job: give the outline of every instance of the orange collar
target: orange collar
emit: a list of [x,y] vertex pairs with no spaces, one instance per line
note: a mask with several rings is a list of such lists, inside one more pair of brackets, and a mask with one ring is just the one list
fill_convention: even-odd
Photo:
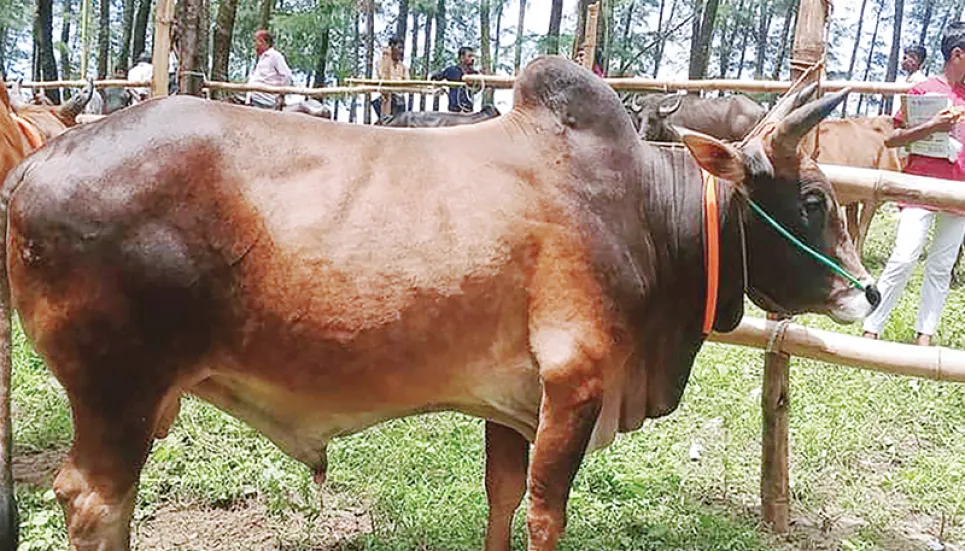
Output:
[[10,113],[13,119],[18,125],[22,133],[33,150],[39,149],[45,145],[44,139],[33,123],[13,113]]
[[720,217],[716,178],[708,173],[703,172],[704,193],[703,198],[704,254],[707,277],[706,286],[706,300],[702,331],[704,335],[708,335],[712,331],[715,318],[718,300],[720,263]]

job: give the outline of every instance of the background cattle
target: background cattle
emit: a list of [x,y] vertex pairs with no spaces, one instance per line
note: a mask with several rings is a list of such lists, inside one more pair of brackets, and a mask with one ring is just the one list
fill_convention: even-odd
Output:
[[33,105],[24,102],[20,93],[19,83],[14,84],[10,98],[10,106],[15,114],[31,123],[45,141],[60,134],[67,128],[77,124],[76,117],[83,112],[85,107],[90,100],[94,92],[93,84],[90,82],[79,92],[75,94],[61,106]]
[[406,111],[396,114],[392,114],[382,118],[377,124],[384,126],[397,127],[419,127],[426,128],[456,126],[473,124],[498,117],[501,112],[493,105],[486,105],[480,111],[471,113],[440,112],[428,111]]
[[[26,333],[64,388],[73,409],[74,443],[53,484],[72,544],[81,549],[127,550],[139,474],[154,439],[163,437],[177,415],[181,394],[192,393],[246,421],[324,480],[328,441],[390,419],[436,410],[454,410],[486,418],[487,551],[509,550],[513,515],[528,487],[529,550],[553,551],[563,531],[569,490],[584,454],[677,408],[697,353],[710,329],[729,332],[742,319],[745,289],[755,304],[778,313],[821,312],[845,323],[861,319],[874,305],[874,293],[858,289],[790,245],[758,218],[742,216],[747,197],[862,281],[871,280],[842,231],[830,186],[813,161],[795,156],[800,138],[845,98],[839,93],[811,103],[812,86],[774,112],[772,129],[735,146],[694,132],[682,137],[686,148],[642,143],[612,89],[572,61],[554,57],[532,61],[517,79],[514,110],[490,123],[436,132],[332,124],[322,133],[312,121],[183,96],[148,102],[62,136],[20,164],[3,183],[0,236],[6,271],[0,270],[0,381],[10,381],[10,313],[15,307]],[[708,307],[707,272],[702,257],[704,170],[714,175],[720,206],[719,302]],[[9,389],[0,389],[2,466],[0,504],[11,504]],[[13,523],[12,509],[0,511],[0,523]],[[252,135],[279,135],[277,140],[250,140]]]
[[705,98],[692,94],[633,94],[626,104],[640,136],[647,141],[666,142],[679,142],[680,138],[674,126],[685,128],[729,141],[738,141],[744,138],[766,114],[766,110],[748,97],[741,95],[732,95],[721,98]]

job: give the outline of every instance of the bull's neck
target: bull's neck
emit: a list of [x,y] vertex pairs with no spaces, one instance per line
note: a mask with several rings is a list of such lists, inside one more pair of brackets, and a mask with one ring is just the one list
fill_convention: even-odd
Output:
[[[654,291],[663,296],[675,297],[676,305],[667,305],[672,308],[687,308],[693,315],[698,326],[703,315],[707,289],[706,269],[704,255],[705,239],[703,223],[703,180],[701,171],[688,150],[681,146],[644,144],[646,164],[644,168],[644,211],[654,242],[656,287]],[[717,327],[729,325],[729,321],[720,317],[734,317],[733,309],[742,305],[744,288],[744,251],[740,211],[743,207],[737,199],[733,186],[728,182],[717,182],[721,218],[719,296]]]

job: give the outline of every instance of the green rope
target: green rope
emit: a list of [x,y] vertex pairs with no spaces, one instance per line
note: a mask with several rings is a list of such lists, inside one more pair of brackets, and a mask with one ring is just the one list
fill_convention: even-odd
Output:
[[848,281],[857,288],[864,289],[865,285],[858,279],[834,261],[806,244],[793,235],[752,200],[748,200],[749,204],[756,214],[757,214],[780,234],[800,249]]

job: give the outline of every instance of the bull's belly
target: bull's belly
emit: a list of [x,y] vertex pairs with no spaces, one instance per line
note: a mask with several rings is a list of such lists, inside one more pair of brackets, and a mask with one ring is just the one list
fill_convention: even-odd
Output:
[[418,378],[416,369],[410,370],[413,386],[430,387],[431,392],[413,392],[403,386],[388,394],[376,389],[370,394],[347,391],[374,385],[370,381],[347,378],[337,385],[304,386],[294,392],[286,381],[273,380],[270,375],[251,375],[251,370],[212,366],[206,369],[207,376],[185,390],[244,421],[263,434],[290,456],[312,467],[323,464],[327,444],[333,438],[354,433],[384,421],[432,411],[456,411],[496,422],[513,428],[532,442],[536,431],[541,390],[537,370],[527,352],[497,364],[482,360],[463,366],[449,366],[457,376],[448,378],[449,383],[441,386],[431,381],[431,369],[425,378]]

